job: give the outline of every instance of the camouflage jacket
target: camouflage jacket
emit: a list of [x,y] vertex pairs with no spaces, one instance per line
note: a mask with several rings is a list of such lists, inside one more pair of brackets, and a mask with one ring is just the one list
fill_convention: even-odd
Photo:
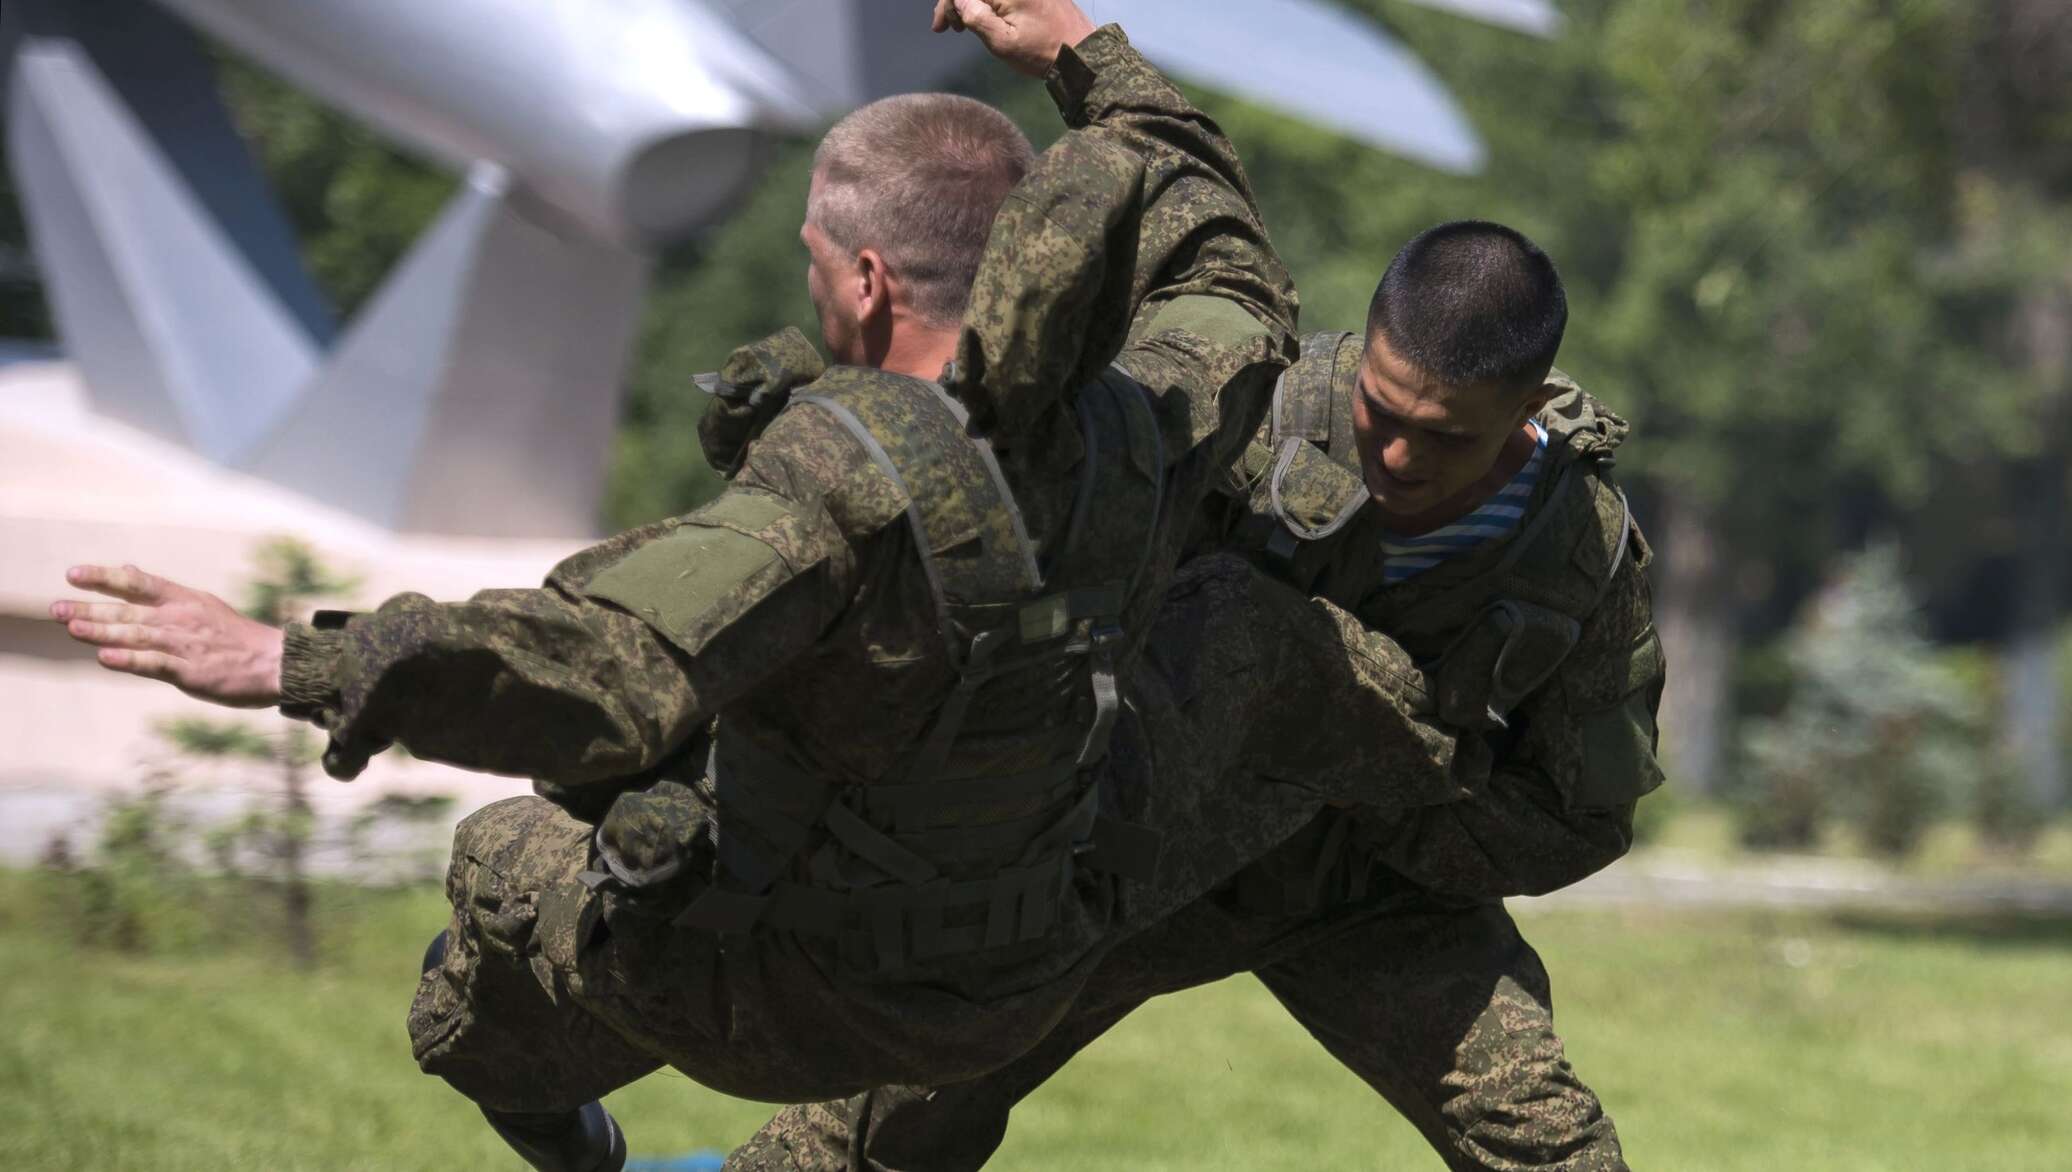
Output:
[[[1549,458],[1517,535],[1391,586],[1383,583],[1383,518],[1368,502],[1352,440],[1352,405],[1361,346],[1358,334],[1314,334],[1303,339],[1304,355],[1282,380],[1271,415],[1206,510],[1201,545],[1242,550],[1275,577],[1342,608],[1374,634],[1366,649],[1386,659],[1392,643],[1425,676],[1425,700],[1458,735],[1456,754],[1432,756],[1429,767],[1447,766],[1444,776],[1379,778],[1371,793],[1340,795],[1370,805],[1355,813],[1356,835],[1374,859],[1432,888],[1472,898],[1537,893],[1569,884],[1611,862],[1628,848],[1633,803],[1660,783],[1655,718],[1664,671],[1646,574],[1650,553],[1610,475],[1628,425],[1557,371],[1552,380],[1565,388],[1538,416],[1549,437]],[[1479,636],[1494,606],[1507,601],[1539,615],[1557,636],[1510,696],[1490,696],[1499,647]],[[1332,717],[1304,718],[1305,737],[1328,737]],[[1336,701],[1320,688],[1308,701],[1327,709]],[[1453,789],[1458,801],[1428,801]]]
[[[603,800],[694,751],[713,719],[794,767],[834,782],[875,781],[911,746],[953,682],[899,490],[824,411],[782,411],[757,438],[726,493],[698,511],[616,536],[561,563],[538,590],[490,590],[459,604],[402,594],[371,612],[288,627],[281,708],[327,729],[326,770],[347,779],[392,741],[425,758],[535,779],[542,791],[594,819]],[[1072,131],[1003,208],[971,299],[955,366],[943,381],[994,440],[1035,532],[1066,513],[1078,454],[1069,390],[1117,355],[1150,394],[1164,443],[1168,508],[1156,538],[1166,570],[1139,583],[1126,612],[1140,618],[1155,606],[1186,537],[1184,523],[1256,426],[1274,378],[1294,353],[1295,292],[1268,242],[1229,142],[1110,27],[1061,56],[1050,87]],[[644,574],[667,568],[674,586],[637,613],[612,601],[616,575],[638,551]],[[852,373],[836,367],[815,385],[835,393]]]

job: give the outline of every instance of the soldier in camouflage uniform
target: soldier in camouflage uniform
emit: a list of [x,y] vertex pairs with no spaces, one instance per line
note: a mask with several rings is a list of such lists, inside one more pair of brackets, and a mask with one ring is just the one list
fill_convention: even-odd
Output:
[[[1601,1171],[1625,1168],[1612,1121],[1566,1062],[1552,1023],[1548,975],[1501,905],[1501,896],[1553,890],[1597,870],[1627,849],[1634,802],[1657,784],[1654,714],[1664,670],[1646,589],[1647,550],[1608,471],[1627,426],[1558,372],[1548,373],[1566,307],[1549,263],[1543,306],[1515,293],[1545,258],[1507,228],[1445,225],[1405,249],[1378,292],[1368,335],[1313,334],[1277,388],[1269,419],[1206,514],[1207,544],[1245,551],[1276,577],[1335,600],[1415,653],[1446,721],[1486,749],[1493,764],[1458,800],[1407,809],[1334,809],[1226,886],[1112,953],[1064,1022],[1031,1053],[985,1078],[948,1086],[884,1088],[847,1101],[788,1108],[732,1156],[729,1169],[941,1171],[979,1168],[1003,1139],[1012,1106],[1145,999],[1249,970],[1338,1058],[1413,1122],[1453,1169]],[[1530,414],[1548,441],[1544,464],[1512,533],[1393,583],[1378,552],[1401,529],[1430,528],[1475,509],[1520,469],[1519,426]],[[1477,295],[1477,252],[1510,250],[1480,272],[1493,288]]]
[[[876,1084],[967,1079],[1023,1053],[1057,1021],[1106,949],[1205,892],[1305,824],[1319,799],[1426,759],[1452,744],[1395,687],[1388,660],[1344,655],[1357,626],[1231,564],[1202,579],[1168,621],[1159,607],[1203,496],[1254,429],[1292,346],[1294,300],[1227,142],[1113,31],[1040,36],[1072,4],[994,5],[1033,22],[994,28],[988,41],[1042,67],[1073,131],[1001,204],[940,384],[926,381],[897,289],[907,255],[888,243],[842,241],[835,204],[868,183],[823,160],[805,233],[825,336],[847,365],[818,371],[790,337],[748,348],[729,364],[713,429],[741,441],[733,485],[712,505],[575,554],[537,591],[491,591],[455,605],[404,594],[363,615],[329,614],[281,633],[247,623],[217,600],[131,569],[75,569],[71,581],[125,600],[53,608],[113,668],[162,679],[222,704],[272,705],[327,729],[326,770],[348,779],[391,742],[431,759],[535,778],[541,797],[503,802],[470,816],[457,836],[448,884],[455,920],[434,942],[409,1020],[417,1059],[473,1100],[537,1168],[609,1169],[625,1147],[596,1098],[666,1062],[725,1092],[788,1101],[849,1095]],[[1195,645],[1219,620],[1207,606],[1260,608],[1263,649],[1332,660],[1298,674],[1359,693],[1360,743],[1287,772],[1304,787],[1221,787],[1222,757],[1258,752],[1239,717],[1195,696],[1223,661],[1210,655],[1161,669],[1136,654],[1158,617],[1163,640]]]

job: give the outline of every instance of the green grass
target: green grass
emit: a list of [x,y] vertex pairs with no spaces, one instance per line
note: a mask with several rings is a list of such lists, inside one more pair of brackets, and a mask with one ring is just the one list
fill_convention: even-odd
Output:
[[[1571,1057],[1613,1110],[1636,1168],[1681,1170],[2064,1169],[2072,1152],[2072,925],[1537,910],[1524,923],[1550,965]],[[435,892],[358,899],[321,972],[301,976],[259,954],[132,958],[70,947],[32,906],[33,883],[0,875],[0,1168],[15,1170],[427,1169],[515,1167],[461,1100],[411,1067],[400,1023],[421,944],[444,918]],[[997,1169],[1439,1168],[1413,1132],[1311,1042],[1246,978],[1154,1004],[1103,1041],[1020,1111]],[[675,1076],[656,1076],[613,1098],[639,1153],[731,1145],[752,1130],[769,1108],[714,1096]]]

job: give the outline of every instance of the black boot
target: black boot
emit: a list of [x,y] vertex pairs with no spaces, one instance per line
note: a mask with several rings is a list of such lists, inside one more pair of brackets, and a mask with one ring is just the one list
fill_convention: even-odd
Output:
[[497,1134],[533,1168],[541,1172],[622,1172],[628,1152],[620,1128],[599,1102],[593,1101],[573,1111],[545,1114],[529,1114],[483,1110],[483,1114]]

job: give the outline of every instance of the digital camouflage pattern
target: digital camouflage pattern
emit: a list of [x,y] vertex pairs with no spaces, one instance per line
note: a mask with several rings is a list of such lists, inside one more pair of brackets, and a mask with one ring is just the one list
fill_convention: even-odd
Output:
[[[1150,931],[1130,938],[1108,957],[1068,1017],[1031,1052],[986,1078],[932,1087],[888,1087],[846,1100],[786,1108],[727,1159],[728,1172],[871,1169],[886,1172],[962,1172],[982,1167],[1003,1141],[1012,1108],[1089,1044],[1149,998],[1251,971],[1309,1032],[1416,1127],[1455,1172],[1627,1172],[1613,1123],[1570,1065],[1553,1027],[1548,979],[1540,959],[1499,904],[1452,904],[1384,876],[1363,903],[1299,917],[1259,914],[1223,894],[1194,903]],[[1291,843],[1276,855],[1299,866],[1303,849],[1314,852],[1326,823],[1317,834]]]
[[[1365,500],[1350,430],[1358,341],[1349,335],[1317,335],[1305,342],[1332,370],[1325,407],[1299,407],[1287,393],[1315,369],[1306,361],[1285,382],[1272,416],[1233,471],[1242,492],[1211,525],[1226,545],[1251,551],[1277,578],[1342,606],[1372,630],[1385,632],[1430,672],[1436,702],[1450,724],[1487,746],[1488,773],[1472,781],[1472,800],[1402,812],[1382,808],[1357,819],[1354,847],[1388,868],[1447,895],[1492,898],[1554,891],[1599,870],[1630,848],[1633,805],[1663,780],[1655,755],[1655,715],[1665,672],[1646,574],[1651,555],[1610,473],[1629,426],[1558,371],[1549,380],[1562,390],[1539,415],[1549,438],[1548,460],[1519,533],[1510,541],[1451,560],[1392,587],[1383,583],[1382,516],[1372,508],[1347,513],[1344,502]],[[1560,646],[1525,671],[1539,682],[1503,703],[1502,723],[1486,718],[1499,646],[1486,619],[1493,605],[1508,602],[1535,616],[1533,625],[1575,624]],[[1346,516],[1344,523],[1321,540],[1296,543],[1286,557],[1274,552],[1286,512],[1311,521]],[[1323,456],[1299,484],[1274,475],[1290,442]]]
[[[1249,970],[1338,1058],[1413,1122],[1454,1169],[1616,1172],[1625,1168],[1614,1125],[1562,1056],[1544,970],[1494,896],[1559,887],[1599,868],[1627,849],[1633,802],[1661,781],[1652,750],[1662,668],[1646,590],[1647,550],[1606,474],[1628,427],[1572,383],[1541,413],[1552,457],[1518,538],[1393,587],[1382,584],[1377,528],[1349,441],[1359,338],[1329,333],[1305,338],[1302,360],[1284,376],[1269,419],[1205,514],[1203,544],[1244,549],[1278,575],[1346,606],[1337,619],[1389,631],[1422,657],[1436,705],[1451,674],[1454,705],[1474,714],[1489,706],[1486,681],[1470,702],[1459,698],[1494,666],[1467,637],[1495,600],[1516,600],[1581,620],[1572,645],[1533,691],[1505,709],[1506,726],[1463,738],[1488,750],[1457,801],[1422,805],[1402,801],[1328,812],[1219,891],[1126,943],[1105,961],[1064,1023],[1027,1055],[981,1080],[925,1088],[884,1088],[847,1101],[787,1108],[731,1157],[729,1169],[944,1171],[979,1168],[1003,1139],[1013,1105],[1144,1000]],[[1251,703],[1265,744],[1304,745],[1326,719],[1277,726],[1272,701],[1288,683],[1265,676]],[[1363,727],[1336,690],[1310,702],[1332,711],[1339,730]],[[1313,540],[1279,540],[1296,527]]]
[[[538,591],[490,591],[457,605],[406,594],[363,616],[335,616],[288,631],[283,707],[328,729],[327,770],[346,778],[392,741],[426,757],[531,777],[544,798],[502,802],[467,819],[457,836],[449,885],[455,909],[448,960],[421,984],[411,1026],[421,1064],[493,1110],[543,1113],[585,1102],[602,1085],[663,1061],[729,1093],[785,1100],[838,1096],[881,1083],[970,1077],[1024,1050],[1055,1021],[1107,946],[1198,895],[1302,826],[1319,800],[1292,787],[1149,786],[1150,769],[1207,782],[1225,774],[1187,725],[1202,714],[1218,660],[1188,659],[1174,679],[1130,661],[1131,715],[1118,727],[1106,766],[1120,817],[1169,830],[1156,884],[1138,887],[1080,872],[1043,939],[883,974],[858,969],[833,941],[781,932],[714,934],[675,923],[695,891],[712,886],[739,834],[701,768],[717,727],[717,752],[863,789],[896,770],[955,679],[905,514],[909,501],[829,412],[792,406],[755,437],[727,494],[698,512],[618,536],[561,564]],[[1134,322],[1119,362],[1149,391],[1161,439],[1165,501],[1149,564],[1125,605],[1143,639],[1201,498],[1257,425],[1270,384],[1292,350],[1293,292],[1265,240],[1229,144],[1110,29],[1063,57],[1055,91],[1076,130],[1016,194],[981,270],[949,388],[1003,432],[998,455],[1040,544],[1067,512],[1078,441],[1069,395],[1027,365],[1068,352],[1073,376],[1090,369],[1087,322]],[[621,863],[657,872],[639,889],[599,880],[593,822],[613,841],[673,844],[673,860],[622,851]],[[1199,643],[1208,603],[1260,603],[1234,561],[1176,617]],[[1107,304],[1091,305],[1032,283],[1091,266]],[[833,368],[794,393],[840,398],[883,375]],[[1399,752],[1445,743],[1400,715]],[[567,1039],[524,1059],[532,1035]],[[1112,252],[1076,239],[1098,224]],[[1134,213],[1093,206],[1114,198],[1142,205]],[[1228,710],[1201,727],[1241,728]],[[1116,255],[1133,258],[1127,274],[1102,267]]]

